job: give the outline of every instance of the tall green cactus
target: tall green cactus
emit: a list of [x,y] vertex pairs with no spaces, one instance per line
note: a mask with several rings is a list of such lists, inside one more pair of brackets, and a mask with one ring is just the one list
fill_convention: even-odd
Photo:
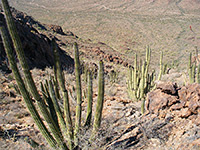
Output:
[[[144,62],[143,61],[143,65],[141,61],[140,61],[138,66],[137,59],[137,54],[135,54],[134,68],[130,67],[129,70],[129,77],[127,82],[128,88],[128,93],[131,99],[132,98],[134,100],[142,100],[141,111],[143,114],[144,112],[145,97],[148,92],[152,90],[156,87],[154,83],[155,79],[155,71],[153,71],[150,75],[149,73],[149,69],[151,54],[151,49],[148,47],[146,50],[146,58]],[[161,53],[160,60],[160,71],[158,76],[158,80],[160,80],[162,75],[163,65],[163,61],[162,63],[163,57],[163,53]]]
[[197,68],[197,75],[196,79],[198,84],[200,84],[200,63]]
[[196,64],[198,63],[196,59],[194,63],[192,63],[192,53],[190,53],[189,57],[188,70],[189,74],[188,72],[189,76],[189,83],[191,84],[195,82],[200,83],[200,64]]
[[145,94],[147,93],[150,86],[149,87],[149,82],[154,82],[147,79],[151,79],[147,77],[150,76],[148,72],[149,68],[151,53],[151,52],[150,48],[147,48],[146,53],[146,59],[143,64],[144,65],[140,66],[141,65],[141,61],[139,65],[137,63],[137,54],[135,54],[134,68],[129,68],[129,72],[128,87],[128,92],[130,97],[134,100],[139,100],[143,99]]
[[192,58],[192,53],[190,53],[189,58],[188,70],[189,74],[189,82],[192,83],[193,83],[192,72],[192,62],[191,64]]
[[[26,104],[26,105],[30,112],[34,120],[40,131],[47,141],[50,146],[54,148],[57,148],[57,143],[53,137],[51,135],[42,121],[42,120],[39,115],[33,103],[28,91],[27,90],[21,76],[17,67],[16,61],[15,60],[14,53],[10,46],[11,42],[9,42],[9,39],[7,33],[6,35],[6,31],[5,27],[2,26],[0,27],[1,35],[5,49],[10,65],[11,68],[18,86]],[[4,8],[5,6],[4,2],[5,3],[8,3],[6,2],[8,1],[2,0]],[[6,8],[10,9],[7,7],[6,7]]]
[[74,43],[73,49],[74,47],[74,52],[75,68],[76,84],[77,101],[76,108],[76,116],[75,123],[74,138],[75,146],[79,145],[78,144],[78,135],[81,124],[81,118],[82,104],[82,100],[81,83],[80,66],[79,56],[79,52],[77,43]]
[[88,99],[87,110],[87,114],[86,119],[85,126],[90,126],[92,115],[92,105],[93,97],[93,93],[92,86],[93,88],[92,79],[92,75],[90,71],[88,71],[88,80],[87,78],[88,84]]
[[[54,52],[55,72],[54,70],[55,75],[57,78],[58,83],[64,100],[65,113],[64,111],[65,116],[65,121],[60,117],[60,121],[62,121],[63,130],[65,130],[65,122],[66,120],[66,124],[68,137],[68,143],[69,149],[73,149],[73,129],[71,116],[70,107],[69,103],[68,92],[65,87],[65,82],[64,77],[62,72],[60,58],[57,45],[56,44],[55,39],[53,39],[52,42],[53,54]],[[61,114],[60,116],[61,117]]]
[[[67,149],[66,145],[63,143],[63,139],[61,134],[59,133],[59,129],[57,128],[55,123],[49,114],[49,113],[43,100],[40,96],[37,90],[30,72],[29,69],[28,65],[25,58],[24,51],[23,51],[21,42],[17,33],[17,30],[10,10],[9,7],[7,0],[2,0],[3,8],[4,9],[7,26],[15,49],[19,60],[22,67],[23,72],[25,76],[26,83],[27,83],[31,93],[37,102],[40,109],[51,130],[54,135],[56,142],[58,142],[60,148],[61,147],[63,149]],[[45,136],[45,138],[50,138],[52,137]],[[44,132],[46,131],[42,131],[40,132]]]
[[96,131],[94,132],[98,131],[99,128],[101,123],[102,113],[104,98],[104,68],[103,61],[100,61],[99,63],[99,67],[98,82],[98,96],[97,100],[96,109],[94,120],[93,131]]

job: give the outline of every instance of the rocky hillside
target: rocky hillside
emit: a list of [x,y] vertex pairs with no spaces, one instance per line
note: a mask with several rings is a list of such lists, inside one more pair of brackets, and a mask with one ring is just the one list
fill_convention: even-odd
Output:
[[[31,17],[23,13],[16,10],[16,9],[12,8],[12,12],[16,22],[17,28],[22,44],[30,68],[34,68],[34,67],[38,68],[43,69],[46,67],[54,65],[53,64],[53,56],[51,48],[51,40],[54,36],[52,34],[51,38],[48,37],[44,34],[40,34],[36,28],[34,27],[37,27],[47,31],[51,31],[55,32],[59,34],[64,34],[61,27],[60,26],[50,25],[43,25],[36,21]],[[73,68],[73,59],[62,50],[60,49],[62,63],[65,64],[65,69]],[[0,40],[0,45],[1,49],[0,50],[1,54],[0,59],[0,68],[5,71],[8,70],[7,67],[8,64],[4,49],[2,43],[1,38]],[[0,10],[0,23],[4,25],[5,25],[4,13],[3,12],[1,7]]]
[[[126,56],[116,51],[104,43],[100,42],[94,42],[89,39],[87,40],[83,40],[75,35],[70,31],[64,32],[60,26],[56,25],[43,24],[35,20],[30,16],[27,15],[27,14],[12,8],[12,12],[16,22],[20,37],[22,41],[23,47],[30,67],[34,69],[34,67],[43,69],[48,66],[52,66],[53,59],[52,55],[51,46],[51,40],[54,36],[56,39],[56,41],[59,46],[61,55],[61,60],[64,68],[73,71],[73,51],[72,46],[74,42],[78,43],[83,63],[87,63],[88,59],[89,60],[96,63],[97,61],[102,59],[109,63],[120,64],[125,67],[127,67],[132,64],[133,60],[126,58]],[[7,61],[5,57],[5,52],[4,52],[2,43],[0,43],[1,49],[1,68],[5,70],[6,69]],[[0,6],[1,13],[0,11],[0,18],[1,23],[5,24],[2,10]],[[108,68],[112,67],[108,64]]]

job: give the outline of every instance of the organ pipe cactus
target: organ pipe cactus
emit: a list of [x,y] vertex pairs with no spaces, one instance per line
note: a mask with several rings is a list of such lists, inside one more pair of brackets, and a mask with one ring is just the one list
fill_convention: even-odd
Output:
[[197,68],[197,78],[196,76],[197,80],[196,82],[199,84],[200,84],[200,63]]
[[99,63],[99,67],[98,82],[98,96],[97,100],[96,109],[94,120],[93,131],[95,131],[95,132],[99,129],[101,122],[102,113],[104,98],[104,68],[103,61],[100,61]]
[[[56,140],[52,137],[48,130],[42,121],[42,120],[39,115],[33,103],[28,91],[27,90],[21,76],[17,67],[17,65],[15,61],[14,53],[10,46],[11,42],[9,42],[9,38],[7,34],[6,33],[6,28],[1,26],[0,28],[2,40],[3,40],[4,47],[10,64],[10,66],[14,75],[15,79],[17,83],[21,93],[23,97],[27,107],[29,110],[34,120],[40,131],[47,141],[50,146],[54,148],[57,148],[57,144]],[[5,0],[1,1],[3,2]]]
[[[142,100],[141,111],[143,114],[144,112],[145,97],[148,92],[152,90],[156,87],[154,83],[155,79],[155,71],[153,71],[150,75],[149,73],[149,69],[151,54],[151,49],[148,47],[146,51],[146,58],[143,64],[139,61],[139,65],[138,66],[137,59],[137,54],[135,54],[134,68],[130,67],[129,70],[129,77],[127,82],[128,88],[128,93],[131,99],[132,98],[134,100]],[[163,60],[163,53],[161,53],[160,60],[160,70],[157,81],[158,80],[160,80],[162,75],[163,65],[162,58]]]
[[65,130],[65,122],[66,120],[66,123],[68,135],[68,144],[70,149],[74,148],[73,147],[73,130],[71,116],[70,108],[69,103],[68,92],[65,87],[65,82],[63,74],[61,68],[61,64],[59,55],[58,48],[54,39],[52,40],[52,44],[54,55],[54,59],[55,65],[54,63],[55,71],[54,70],[55,74],[55,75],[57,78],[58,83],[64,100],[65,113],[65,121],[62,118],[60,118],[60,121],[62,121],[62,129]]
[[192,53],[190,53],[189,58],[188,70],[189,72],[189,82],[192,83],[193,83],[193,79],[194,79],[192,76],[192,65],[191,61],[192,57]]
[[197,60],[196,59],[194,63],[192,63],[192,53],[190,53],[189,58],[188,70],[189,74],[188,72],[189,76],[189,83],[191,84],[195,82],[200,83],[200,64],[197,64]]
[[134,100],[139,100],[143,99],[145,94],[148,92],[147,90],[149,86],[149,82],[154,82],[147,79],[151,79],[147,77],[150,76],[148,73],[150,61],[151,52],[150,48],[147,48],[146,53],[146,59],[142,66],[141,68],[141,66],[137,64],[137,54],[135,54],[134,68],[129,68],[129,72],[128,87],[128,92],[130,97]]
[[82,105],[82,99],[81,84],[80,70],[80,66],[79,55],[78,47],[77,43],[75,43],[73,49],[74,47],[75,58],[74,56],[75,64],[75,68],[76,84],[76,89],[77,97],[76,112],[75,126],[74,137],[75,145],[78,145],[78,135],[81,124],[81,114],[82,108],[81,103]]
[[[27,83],[32,95],[36,100],[40,109],[52,132],[55,138],[55,139],[49,134],[45,126],[45,129],[39,120],[38,122],[39,118],[35,116],[38,116],[34,114],[36,110],[29,104],[31,100],[30,97],[28,98],[27,94],[24,94],[24,99],[35,121],[38,126],[38,127],[43,135],[46,139],[49,144],[53,147],[57,147],[57,144],[59,144],[59,147],[63,149],[67,149],[66,145],[63,142],[63,138],[55,124],[49,113],[43,100],[40,96],[37,90],[27,64],[21,42],[17,33],[17,30],[10,10],[9,7],[7,0],[2,0],[3,9],[4,9],[7,26],[13,43],[15,49],[19,60],[22,67],[23,72],[25,76],[26,83]],[[24,88],[21,86],[19,86],[20,83],[18,81],[18,85],[20,89],[21,93],[24,92]],[[18,80],[20,78],[15,75],[16,80]],[[13,58],[12,58],[8,61],[12,61],[15,59]],[[14,72],[16,68],[15,66],[12,71]],[[7,49],[7,46],[5,46],[5,49]],[[10,52],[11,54],[11,51],[9,51],[8,56]],[[2,32],[3,34],[3,30],[2,28]],[[7,40],[8,39],[4,40],[7,41]],[[56,143],[55,141],[56,139]]]
[[88,98],[87,110],[87,114],[86,119],[85,126],[90,126],[92,115],[92,105],[93,97],[92,98],[93,94],[92,85],[93,87],[92,80],[92,75],[90,71],[88,71],[88,80],[87,78],[88,84],[88,96],[87,100]]
[[[21,93],[28,108],[34,120],[40,131],[51,147],[55,149],[63,149],[61,150],[76,149],[78,142],[78,133],[81,126],[81,105],[82,101],[81,88],[80,67],[78,50],[78,46],[76,43],[74,44],[75,56],[75,70],[76,80],[77,102],[75,130],[73,130],[68,94],[68,91],[66,90],[64,76],[61,67],[60,59],[58,50],[59,50],[54,39],[52,41],[52,46],[54,55],[55,69],[54,74],[54,78],[50,78],[50,80],[45,82],[45,84],[41,83],[42,97],[39,93],[34,82],[25,58],[24,52],[22,48],[21,44],[9,7],[7,0],[2,0],[4,10],[7,24],[12,41],[9,41],[9,36],[6,32],[5,27],[1,26],[0,27],[1,34],[3,41],[4,46],[9,60],[11,68],[16,80]],[[100,126],[103,106],[104,96],[104,74],[103,63],[104,62],[100,61],[99,74],[99,81],[98,96],[96,114],[95,112],[94,126],[93,128],[96,132]],[[87,114],[86,123],[89,127],[91,121],[92,111],[92,78],[91,73],[89,73],[88,82],[88,109]],[[15,59],[13,55],[13,51],[10,46],[13,42],[14,48],[15,49],[24,74],[27,86],[30,91],[27,90],[17,67]],[[50,133],[40,117],[40,116],[33,103],[32,104],[31,94],[36,101],[43,116],[48,125],[51,132]],[[59,105],[58,100],[63,99],[64,103],[64,115]],[[68,148],[65,142],[66,140],[68,143]]]

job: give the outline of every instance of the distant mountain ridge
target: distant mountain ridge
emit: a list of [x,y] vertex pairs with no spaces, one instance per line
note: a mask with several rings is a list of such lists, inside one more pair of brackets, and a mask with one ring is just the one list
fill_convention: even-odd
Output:
[[200,49],[200,0],[103,0],[99,1],[95,0],[75,0],[77,1],[68,0],[10,0],[10,4],[19,10],[25,12],[38,20],[47,24],[56,24],[62,27],[65,32],[70,31],[79,37],[85,40],[90,39],[96,42],[100,42],[104,43],[120,53],[125,54],[130,58],[134,58],[134,53],[138,53],[141,57],[148,45],[152,48],[152,55],[154,55],[156,59],[159,59],[160,51],[163,51],[167,61],[178,61],[182,62],[186,61],[187,55],[191,52],[195,52],[195,48]]
[[61,11],[68,11],[66,12],[75,11],[73,12],[80,11],[88,11],[101,10],[122,11],[126,12],[133,11],[137,11],[141,12],[142,11],[146,11],[148,14],[148,11],[153,11],[162,13],[167,11],[166,10],[172,11],[177,10],[183,11],[186,13],[190,13],[190,11],[198,10],[200,7],[200,0],[103,0],[99,1],[89,0],[79,0],[75,1],[67,0],[51,0],[53,1],[45,0],[23,0],[19,1],[17,0],[13,0],[9,2],[15,6],[20,7],[20,5],[24,4],[23,7],[28,7],[32,6],[33,7],[29,9],[34,9],[38,8],[46,10],[54,10],[58,9]]

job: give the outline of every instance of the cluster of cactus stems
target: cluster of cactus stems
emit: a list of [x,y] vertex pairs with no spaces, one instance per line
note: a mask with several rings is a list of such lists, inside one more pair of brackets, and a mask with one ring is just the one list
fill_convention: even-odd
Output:
[[[74,128],[72,121],[69,101],[68,92],[65,86],[65,81],[61,66],[60,58],[58,48],[54,39],[52,41],[52,45],[55,65],[54,66],[54,76],[44,83],[41,84],[42,97],[39,93],[33,79],[28,66],[19,36],[18,37],[16,26],[10,10],[9,5],[7,0],[2,0],[3,10],[4,8],[5,15],[8,31],[4,26],[0,25],[0,31],[4,46],[9,62],[11,68],[16,81],[27,107],[34,120],[40,131],[50,146],[55,149],[71,150],[76,148],[78,145],[78,136],[81,125],[81,106],[82,102],[81,85],[80,65],[79,58],[78,46],[76,43],[74,44],[75,58],[75,67],[76,83],[77,101],[75,123]],[[104,62],[100,61],[99,66],[98,97],[96,111],[94,119],[93,130],[95,133],[99,129],[101,122],[102,110],[103,106],[104,94],[104,74],[103,63]],[[88,75],[88,105],[87,116],[85,125],[90,127],[92,115],[92,77],[90,72]],[[22,78],[16,63],[13,50],[10,45],[12,45],[12,43],[17,54],[18,59],[21,65],[26,82],[24,82]],[[40,111],[48,125],[48,129],[44,123],[34,105],[31,96],[35,99],[39,107]],[[61,96],[64,102],[64,113],[61,109],[57,100],[61,100]],[[8,40],[10,35],[12,41]],[[28,86],[28,90],[27,90],[26,86]],[[67,141],[67,144],[64,142]]]
[[[198,65],[196,60],[193,64],[192,61],[192,53],[190,53],[189,58],[188,70],[189,74],[189,82],[190,84],[195,83],[195,82],[199,84],[200,82],[200,65],[199,63]],[[197,58],[198,60],[198,56],[197,54]]]
[[[142,100],[141,112],[144,113],[144,109],[145,97],[147,93],[153,89],[155,89],[155,85],[154,82],[156,78],[155,71],[153,71],[150,75],[149,73],[149,69],[151,54],[151,49],[148,47],[146,51],[146,58],[142,65],[141,61],[139,65],[138,66],[137,58],[137,54],[135,54],[134,68],[130,67],[129,70],[129,77],[127,82],[128,86],[128,93],[130,97],[131,98],[135,101]],[[163,53],[161,53],[160,60],[160,69],[159,74],[157,80],[160,80],[162,76],[163,68],[163,63],[162,61],[163,57]]]

